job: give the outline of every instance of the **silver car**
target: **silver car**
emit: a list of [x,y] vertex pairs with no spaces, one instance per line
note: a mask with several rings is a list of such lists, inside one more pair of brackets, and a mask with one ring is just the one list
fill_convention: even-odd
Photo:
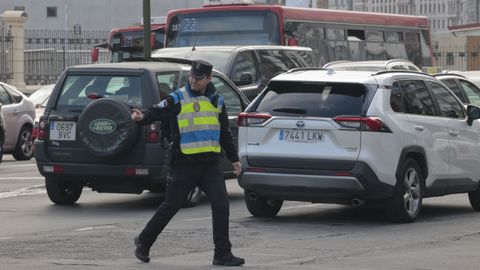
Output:
[[1,107],[2,107],[0,103],[0,162],[2,161],[3,157],[3,144],[5,136],[5,127],[2,110]]
[[32,135],[34,140],[37,138],[38,134],[38,128],[39,118],[42,116],[45,109],[50,96],[52,92],[55,85],[53,84],[48,84],[50,85],[45,85],[41,87],[34,92],[29,96],[29,98],[33,103],[35,107],[35,114],[36,116],[34,120],[34,126],[32,131]]
[[2,105],[2,109],[5,125],[5,138],[3,146],[3,153],[11,153],[16,160],[28,160],[32,158],[33,154],[33,149],[32,130],[35,117],[35,109],[33,104],[28,97],[23,94],[14,87],[4,83],[0,82],[0,102]]

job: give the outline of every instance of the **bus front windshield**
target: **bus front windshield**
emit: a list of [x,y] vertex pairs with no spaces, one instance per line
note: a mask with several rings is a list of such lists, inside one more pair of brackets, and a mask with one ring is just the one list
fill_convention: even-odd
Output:
[[179,14],[173,17],[168,28],[167,39],[167,47],[201,46],[218,45],[280,45],[280,34],[279,19],[277,15],[270,11],[224,11],[222,12],[209,12],[186,14]]
[[[132,30],[130,31],[118,32],[113,34],[110,43],[111,45],[109,57],[109,62],[122,62],[124,59],[140,57],[144,57],[143,47],[144,41],[144,35],[143,30]],[[164,27],[160,29],[153,29],[152,32],[154,39],[151,48],[152,50],[159,49],[164,47],[164,40],[165,34]]]

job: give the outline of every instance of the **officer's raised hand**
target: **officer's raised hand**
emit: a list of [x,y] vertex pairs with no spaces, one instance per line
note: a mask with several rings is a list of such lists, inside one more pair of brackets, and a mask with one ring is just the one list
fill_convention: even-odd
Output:
[[143,120],[144,116],[144,115],[140,110],[133,108],[132,111],[131,117],[133,121],[134,121],[138,122]]

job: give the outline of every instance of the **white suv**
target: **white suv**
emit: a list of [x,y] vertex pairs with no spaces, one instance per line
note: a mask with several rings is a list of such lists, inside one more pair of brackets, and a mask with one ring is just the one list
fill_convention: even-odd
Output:
[[480,108],[469,105],[467,109],[444,84],[434,77],[420,73],[404,71],[382,71],[377,73],[356,71],[341,71],[304,68],[292,70],[272,79],[266,89],[239,116],[239,152],[244,172],[238,180],[244,190],[247,208],[252,215],[265,217],[277,215],[284,200],[350,204],[357,206],[367,201],[384,202],[392,219],[401,222],[413,222],[420,212],[423,198],[448,194],[468,192],[471,204],[475,210],[480,210],[480,193],[478,189],[480,176],[480,123],[472,120],[480,117]]

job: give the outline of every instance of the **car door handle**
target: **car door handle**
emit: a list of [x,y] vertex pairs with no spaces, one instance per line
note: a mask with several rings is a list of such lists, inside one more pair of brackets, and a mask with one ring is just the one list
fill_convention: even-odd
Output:
[[449,135],[454,137],[458,136],[458,132],[454,130],[450,130],[448,131]]
[[13,110],[13,114],[16,115],[20,113],[19,110]]
[[423,131],[424,129],[424,127],[419,125],[415,125],[414,129],[415,127],[415,130],[419,131]]

